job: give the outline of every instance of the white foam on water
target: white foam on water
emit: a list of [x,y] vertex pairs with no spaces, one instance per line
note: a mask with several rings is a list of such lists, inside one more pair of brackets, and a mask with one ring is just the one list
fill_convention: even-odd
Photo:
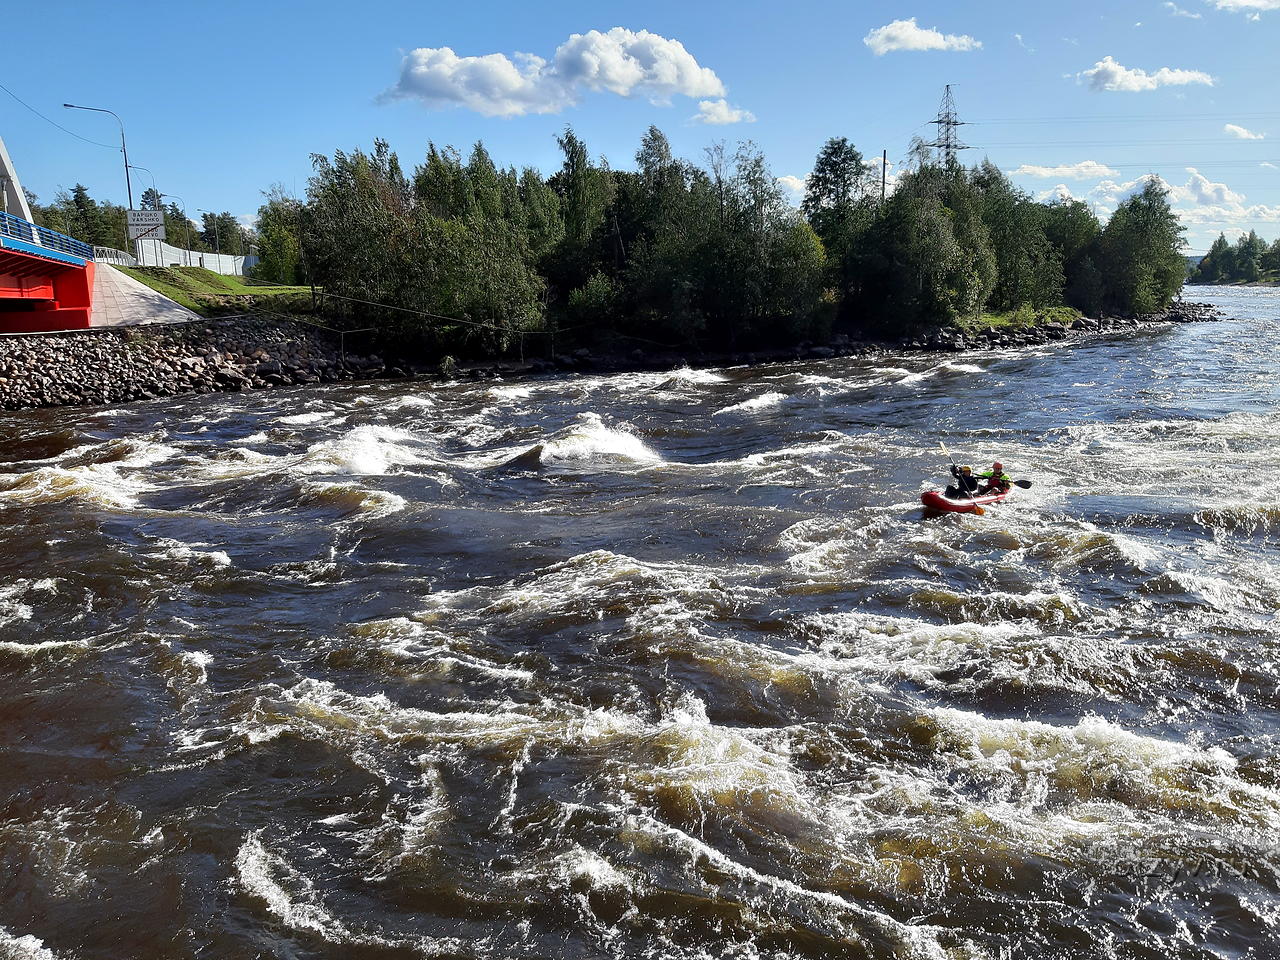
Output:
[[408,669],[419,668],[425,673],[441,676],[451,675],[459,666],[488,677],[509,681],[525,682],[533,680],[535,675],[532,671],[499,663],[484,656],[479,641],[437,629],[420,621],[404,617],[367,621],[352,628],[361,652],[367,652],[372,647],[382,654],[399,661]]
[[29,935],[19,937],[12,934],[0,927],[0,959],[5,960],[59,960],[58,956],[52,951],[45,947],[43,941],[33,936]]
[[[436,400],[430,397],[419,395],[411,394],[381,404],[382,409],[394,411],[399,410],[427,410],[435,408],[437,404]],[[372,399],[360,398],[361,402],[376,403],[379,402]]]
[[231,559],[225,551],[197,549],[201,547],[207,547],[207,544],[188,544],[175,540],[161,538],[160,543],[161,549],[160,556],[173,561],[217,568],[226,568],[232,565]]
[[[860,925],[893,942],[896,955],[911,960],[952,960],[957,956],[984,957],[972,944],[963,944],[966,954],[956,954],[944,949],[939,938],[945,929],[936,926],[904,923],[886,914],[853,902],[833,892],[809,889],[791,880],[765,873],[738,861],[712,845],[650,815],[619,811],[626,827],[638,833],[666,843],[681,851],[694,863],[706,863],[742,882],[769,892],[765,897],[747,897],[760,910],[767,913],[769,901],[776,898],[785,903],[805,906],[816,911],[823,924],[838,930],[841,936],[870,947],[856,929]],[[848,921],[852,918],[857,922],[851,926]]]
[[717,416],[735,412],[748,413],[754,413],[779,407],[789,398],[786,394],[778,392],[768,392],[761,395],[715,411],[713,415]]
[[935,708],[930,712],[937,747],[951,753],[970,770],[1023,784],[1023,802],[1042,807],[1050,796],[1038,785],[1044,781],[1080,803],[1111,797],[1133,810],[1168,818],[1191,817],[1207,823],[1233,823],[1274,831],[1280,828],[1280,791],[1243,780],[1237,774],[1237,760],[1219,747],[1198,747],[1133,733],[1103,718],[1089,715],[1071,728],[1033,720],[993,719],[980,714],[949,708]]
[[247,893],[263,902],[270,913],[290,929],[315,934],[332,943],[357,943],[365,939],[355,936],[342,922],[327,911],[319,901],[311,880],[296,870],[280,856],[267,850],[261,842],[261,830],[248,834],[236,855],[235,866],[238,882]]
[[30,620],[34,613],[33,607],[26,601],[31,593],[55,594],[58,590],[58,580],[51,578],[46,578],[38,580],[19,579],[0,587],[0,627],[14,622]]
[[[454,592],[444,591],[426,597],[427,607],[418,617],[432,622],[453,621],[468,613],[482,623],[503,622],[534,624],[541,620],[569,618],[598,619],[602,603],[642,608],[653,603],[673,602],[703,611],[731,612],[746,598],[760,595],[760,589],[733,583],[737,571],[686,564],[646,562],[602,549],[575,556],[498,586],[482,586]],[[753,575],[754,569],[747,568],[740,572],[744,578]]]
[[117,464],[95,464],[67,468],[56,466],[42,467],[27,473],[0,475],[0,504],[39,506],[72,500],[80,500],[107,508],[128,509],[137,507],[137,495],[153,487],[135,474],[121,475]]
[[728,378],[719,372],[708,369],[696,369],[684,366],[661,375],[661,381],[657,384],[659,388],[669,388],[684,385],[710,385],[726,382]]
[[489,388],[488,395],[498,401],[508,401],[523,400],[531,398],[533,393],[533,388],[525,385],[506,385]]
[[348,483],[331,483],[309,482],[304,485],[302,499],[303,504],[316,503],[338,507],[350,512],[370,519],[384,517],[404,510],[407,506],[405,498],[390,492],[368,489]]
[[496,460],[489,457],[483,458],[488,465],[506,464],[516,466],[527,464],[549,466],[588,463],[617,462],[647,465],[663,462],[662,457],[644,443],[642,439],[623,426],[617,428],[606,425],[598,414],[591,411],[579,413],[574,424],[512,457],[510,451],[499,452]]
[[314,424],[333,419],[336,415],[335,411],[316,411],[282,417],[276,420],[276,424],[293,426]]
[[425,463],[424,457],[408,444],[418,439],[406,431],[379,425],[364,425],[355,428],[340,437],[314,444],[297,463],[296,470],[304,474],[327,473],[342,473],[356,475],[384,475],[398,467]]

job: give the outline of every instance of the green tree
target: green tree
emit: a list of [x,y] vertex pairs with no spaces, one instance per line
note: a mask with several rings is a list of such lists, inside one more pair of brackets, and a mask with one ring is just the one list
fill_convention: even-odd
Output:
[[1234,253],[1224,234],[1220,233],[1219,237],[1214,241],[1206,255],[1200,261],[1191,278],[1192,283],[1219,283],[1230,279],[1234,269]]
[[299,202],[287,194],[282,185],[276,183],[266,195],[266,202],[258,209],[257,236],[259,261],[255,268],[255,276],[274,283],[293,284],[306,282],[302,256],[301,231],[302,208]]
[[808,177],[801,211],[823,244],[833,284],[842,296],[847,297],[859,278],[859,255],[873,216],[873,191],[869,182],[870,170],[859,151],[844,137],[829,139],[820,152]]
[[1276,239],[1261,258],[1260,263],[1262,268],[1266,273],[1273,274],[1280,274],[1280,238]]
[[1185,262],[1181,253],[1184,229],[1168,201],[1168,189],[1157,180],[1149,180],[1140,192],[1122,202],[1110,218],[1099,239],[1100,261],[1108,301],[1113,308],[1128,314],[1151,314],[1166,308],[1180,289],[1185,276]]

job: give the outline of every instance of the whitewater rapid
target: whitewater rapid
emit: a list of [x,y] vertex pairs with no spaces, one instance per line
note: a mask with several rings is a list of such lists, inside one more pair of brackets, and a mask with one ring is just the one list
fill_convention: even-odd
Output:
[[[0,531],[9,575],[0,587],[0,957],[64,960],[129,956],[817,958],[1226,957],[1280,955],[1280,622],[1280,377],[1280,292],[1210,290],[1233,320],[979,356],[914,355],[743,368],[551,378],[500,384],[385,382],[0,416]],[[924,517],[917,497],[947,479],[938,440],[976,466],[998,459],[1033,486],[981,516]]]

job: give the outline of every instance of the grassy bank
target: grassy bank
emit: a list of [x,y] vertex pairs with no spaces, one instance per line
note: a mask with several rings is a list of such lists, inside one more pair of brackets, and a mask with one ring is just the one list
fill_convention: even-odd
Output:
[[292,299],[304,294],[309,303],[311,288],[299,286],[277,286],[258,283],[248,278],[222,275],[201,267],[116,267],[122,272],[197,313],[206,314],[223,312],[230,298],[284,297]]
[[1068,326],[1083,315],[1074,308],[1063,306],[1036,309],[1026,304],[1012,311],[982,313],[961,321],[957,324],[964,330],[969,332],[990,328],[1010,330],[1025,330],[1051,323],[1058,323]]

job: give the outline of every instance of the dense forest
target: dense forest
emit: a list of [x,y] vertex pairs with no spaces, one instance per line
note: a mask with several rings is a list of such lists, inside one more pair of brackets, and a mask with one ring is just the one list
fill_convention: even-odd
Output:
[[[370,150],[315,157],[305,200],[275,188],[267,195],[256,225],[260,280],[319,285],[331,310],[425,349],[470,356],[501,352],[530,336],[571,336],[574,342],[732,350],[824,339],[835,330],[888,338],[939,325],[978,322],[985,314],[1071,305],[1086,313],[1152,313],[1167,306],[1185,278],[1181,225],[1156,182],[1124,201],[1104,225],[1082,201],[1038,203],[988,161],[971,168],[939,160],[918,143],[909,168],[882,197],[881,171],[844,138],[829,140],[817,158],[799,209],[792,205],[755,145],[711,146],[700,165],[675,157],[663,132],[651,127],[642,138],[632,170],[617,170],[591,156],[586,144],[569,128],[558,139],[563,164],[548,178],[535,169],[499,168],[479,142],[465,159],[453,148],[429,144],[424,159],[409,172],[384,141]],[[41,211],[50,226],[81,236],[82,187]],[[115,207],[97,206],[100,223],[114,223]]]
[[1269,246],[1253,230],[1247,235],[1242,235],[1233,246],[1222,234],[1215,240],[1210,249],[1191,273],[1188,282],[1200,284],[1241,283],[1255,283],[1263,281],[1280,281],[1280,237]]

